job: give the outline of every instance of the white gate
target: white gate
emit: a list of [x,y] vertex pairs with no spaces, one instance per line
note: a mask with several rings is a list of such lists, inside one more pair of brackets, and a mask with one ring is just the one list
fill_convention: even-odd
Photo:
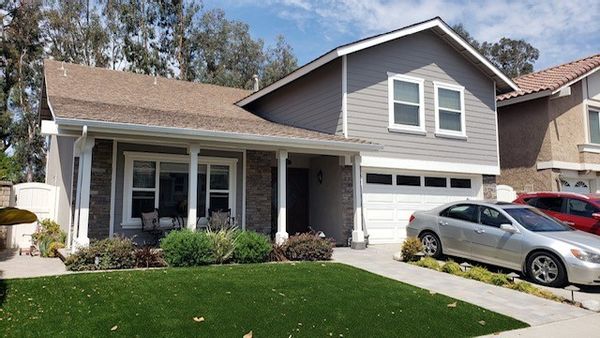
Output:
[[[36,214],[39,220],[48,218],[55,220],[57,196],[57,187],[42,183],[23,183],[13,186],[16,203],[16,208],[28,210]],[[37,223],[27,223],[8,227],[7,247],[29,247],[31,244],[31,235],[35,231]]]

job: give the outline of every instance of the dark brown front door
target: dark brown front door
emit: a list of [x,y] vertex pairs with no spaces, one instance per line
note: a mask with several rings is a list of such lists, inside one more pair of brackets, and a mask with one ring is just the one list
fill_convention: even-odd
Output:
[[[293,235],[299,233],[307,232],[309,224],[308,202],[308,169],[298,168],[287,168],[287,180],[286,209],[287,215],[286,219],[287,227],[287,231],[289,235]],[[277,168],[272,168],[272,233],[275,234],[277,227],[277,214],[278,210],[277,199]]]

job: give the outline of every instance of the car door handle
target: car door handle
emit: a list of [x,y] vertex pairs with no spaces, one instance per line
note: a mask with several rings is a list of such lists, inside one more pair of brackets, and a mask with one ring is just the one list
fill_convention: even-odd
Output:
[[485,230],[483,229],[475,229],[474,231],[479,234],[485,233]]
[[448,222],[440,220],[439,223],[439,225],[446,226],[448,225]]
[[575,224],[574,222],[566,221],[564,221],[564,225],[565,224],[569,226],[574,226]]

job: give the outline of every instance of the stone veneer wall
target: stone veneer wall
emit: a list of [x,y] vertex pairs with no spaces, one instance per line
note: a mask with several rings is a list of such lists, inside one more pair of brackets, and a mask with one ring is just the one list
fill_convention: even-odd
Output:
[[0,207],[5,207],[12,206],[14,203],[12,195],[12,188],[13,184],[11,182],[7,181],[0,181]]
[[90,210],[88,232],[89,239],[101,239],[109,237],[110,207],[112,168],[112,140],[106,140],[96,139],[92,154],[92,170],[90,192]]
[[351,238],[352,234],[354,217],[353,196],[353,187],[352,170],[352,166],[344,166],[341,171],[342,199],[341,201],[342,205],[342,209],[343,231],[345,238]]
[[275,153],[271,152],[248,150],[246,156],[246,181],[247,185],[246,190],[246,228],[267,235],[271,235],[271,179],[271,163],[275,157]]
[[483,175],[483,187],[484,199],[489,200],[495,200],[497,197],[496,185],[497,186],[496,180],[496,176],[492,175]]

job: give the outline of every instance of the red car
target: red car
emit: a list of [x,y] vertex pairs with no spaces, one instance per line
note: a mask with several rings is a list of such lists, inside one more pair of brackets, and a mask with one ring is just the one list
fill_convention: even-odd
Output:
[[541,210],[545,213],[576,229],[598,235],[600,235],[600,195],[586,195],[574,193],[562,192],[538,192],[523,194],[518,196],[514,203],[531,205]]

